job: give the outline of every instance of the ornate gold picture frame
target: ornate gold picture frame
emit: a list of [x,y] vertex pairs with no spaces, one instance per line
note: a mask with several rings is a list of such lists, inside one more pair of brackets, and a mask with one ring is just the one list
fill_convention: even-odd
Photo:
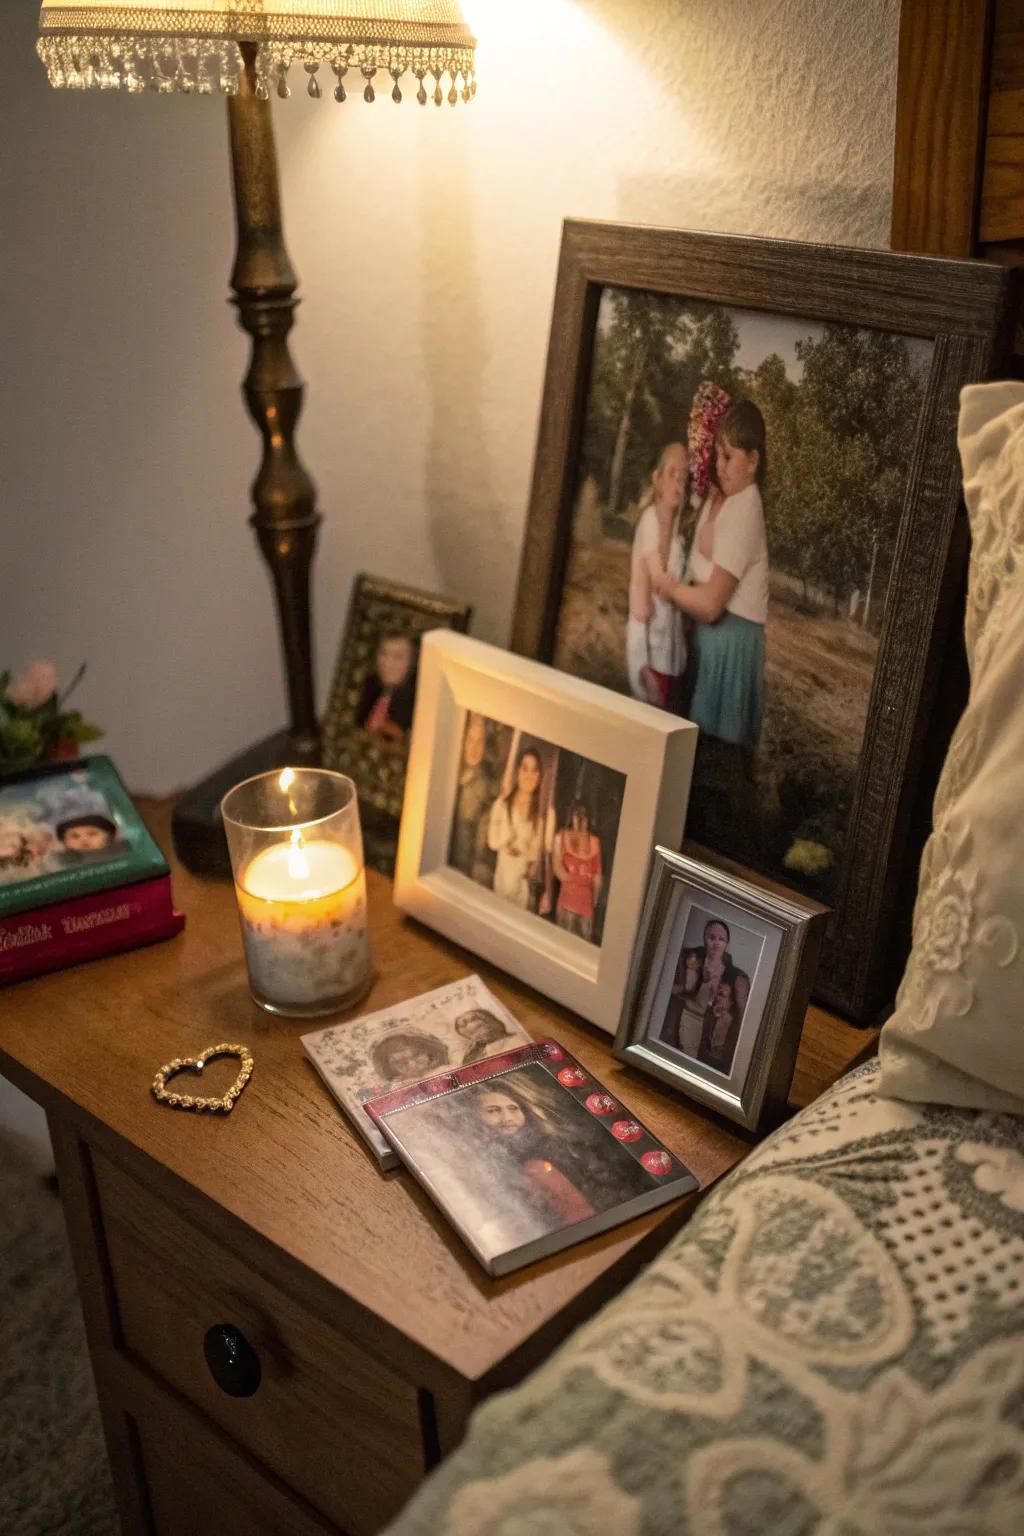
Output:
[[401,815],[422,635],[440,627],[465,633],[472,615],[470,606],[443,596],[426,593],[362,573],[355,579],[346,626],[323,723],[323,766],[348,774],[356,784],[364,817],[371,827],[376,820],[395,823]]

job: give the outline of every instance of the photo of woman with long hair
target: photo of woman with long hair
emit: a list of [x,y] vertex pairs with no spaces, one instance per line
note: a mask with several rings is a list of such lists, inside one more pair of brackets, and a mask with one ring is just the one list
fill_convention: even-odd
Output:
[[715,1002],[719,987],[727,977],[735,977],[734,994],[738,1014],[741,1018],[749,993],[749,979],[734,965],[729,949],[731,934],[729,925],[722,918],[712,917],[704,923],[702,944],[695,947],[684,947],[681,953],[660,1038],[689,1056],[698,1057],[707,1017]]
[[492,1011],[482,1008],[474,1008],[456,1016],[453,1028],[467,1043],[467,1048],[461,1059],[461,1066],[470,1066],[493,1052],[488,1048],[503,1040],[513,1043],[511,1031]]
[[555,834],[552,861],[554,876],[560,882],[555,911],[556,921],[559,927],[589,942],[593,940],[595,915],[603,883],[601,841],[592,830],[590,810],[581,798],[571,804],[568,824]]
[[539,886],[543,878],[544,822],[541,806],[542,761],[539,752],[530,746],[517,753],[511,773],[507,773],[501,793],[492,806],[488,828],[488,846],[496,856],[493,885],[495,894],[524,909],[532,909],[536,900],[531,885]]
[[652,1018],[648,1038],[726,1076],[731,1075],[745,1025],[756,1033],[763,1004],[750,1008],[751,990],[761,968],[765,936],[734,921],[732,910],[727,917],[694,902],[682,915],[683,930],[676,961],[667,956],[668,974],[661,983],[663,1001]]
[[470,1226],[482,1228],[497,1247],[512,1246],[579,1222],[650,1190],[658,1182],[592,1115],[538,1065],[531,1063],[417,1107],[403,1116],[403,1145],[419,1165],[443,1182],[455,1213],[464,1217]]

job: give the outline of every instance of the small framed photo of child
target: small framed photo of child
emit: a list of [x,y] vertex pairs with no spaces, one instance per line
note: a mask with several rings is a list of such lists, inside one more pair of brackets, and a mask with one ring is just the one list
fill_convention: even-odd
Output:
[[685,833],[687,847],[730,862],[835,909],[816,985],[819,998],[859,1021],[875,1013],[897,960],[885,943],[897,931],[897,890],[938,672],[963,562],[955,424],[959,389],[991,375],[1001,342],[1008,279],[968,265],[904,255],[573,221],[565,225],[531,502],[512,636],[512,649],[695,722],[700,731]]
[[759,887],[659,846],[656,855],[615,1046],[615,1055],[649,1072],[752,1130],[786,1103],[827,911],[815,903]]
[[467,605],[361,574],[355,580],[344,637],[323,724],[323,760],[326,767],[349,774],[358,787],[361,809],[385,818],[394,821],[400,816],[417,685],[421,636],[436,627],[465,632],[472,612]]
[[399,907],[613,1034],[618,1021],[654,845],[680,837],[697,731],[689,722],[478,641],[438,631],[423,639],[416,715],[397,861],[394,899]]

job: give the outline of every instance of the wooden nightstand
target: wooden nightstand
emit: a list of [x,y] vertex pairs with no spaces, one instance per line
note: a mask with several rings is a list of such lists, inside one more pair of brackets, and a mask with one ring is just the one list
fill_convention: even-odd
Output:
[[[125,1533],[252,1533],[374,1532],[395,1514],[433,1464],[457,1444],[477,1400],[518,1380],[645,1263],[686,1219],[694,1200],[656,1212],[502,1281],[490,1281],[409,1176],[383,1175],[304,1057],[297,1040],[305,1025],[269,1021],[249,1001],[231,887],[174,869],[176,900],[188,915],[187,933],[176,941],[12,987],[0,995],[0,1069],[47,1109]],[[675,1150],[707,1187],[749,1151],[753,1139],[612,1060],[607,1037],[395,913],[385,879],[370,877],[371,924],[380,977],[365,1007],[377,1009],[477,969],[531,1032],[560,1039]],[[217,1120],[176,1113],[154,1103],[148,1087],[159,1064],[221,1041],[248,1042],[256,1058],[254,1077],[232,1116]],[[846,1068],[873,1038],[811,1009],[793,1087],[796,1104],[808,1102]],[[215,1381],[203,1344],[220,1324],[240,1332],[258,1361],[259,1385],[250,1395],[234,1396]],[[223,1338],[214,1337],[221,1380],[240,1391],[253,1387],[253,1374],[225,1365]],[[155,807],[150,821],[161,845],[168,847],[169,806]]]

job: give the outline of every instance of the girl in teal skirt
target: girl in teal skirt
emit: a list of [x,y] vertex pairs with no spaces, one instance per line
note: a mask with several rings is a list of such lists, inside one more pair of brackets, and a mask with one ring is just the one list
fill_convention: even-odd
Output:
[[712,488],[700,511],[685,574],[681,582],[666,574],[657,580],[657,591],[694,620],[693,644],[696,676],[688,714],[704,734],[751,751],[757,745],[762,728],[764,705],[764,636],[768,605],[768,550],[760,482],[764,472],[766,449],[764,420],[757,406],[746,399],[732,404],[719,421],[715,441],[716,486]]

